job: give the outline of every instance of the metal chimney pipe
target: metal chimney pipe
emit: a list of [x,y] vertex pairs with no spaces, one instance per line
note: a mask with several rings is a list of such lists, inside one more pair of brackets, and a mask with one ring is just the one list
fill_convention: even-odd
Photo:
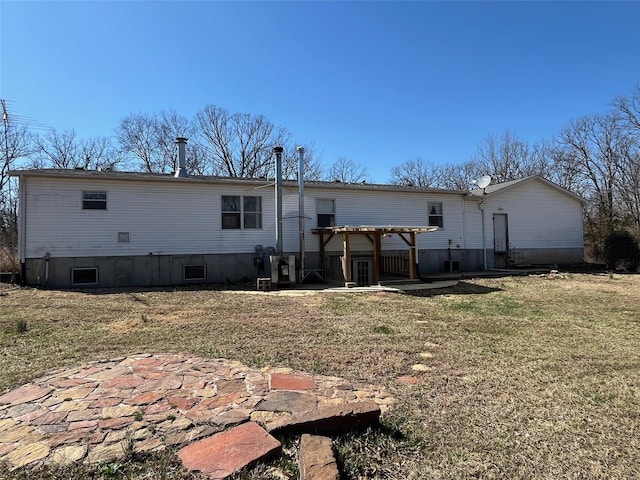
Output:
[[304,147],[298,146],[296,149],[299,155],[298,181],[299,193],[299,239],[300,261],[300,279],[303,279],[305,271],[305,234],[304,230],[305,226],[304,192]]
[[277,146],[273,148],[276,158],[276,181],[275,192],[276,214],[276,248],[278,256],[283,254],[283,247],[282,216],[283,218],[282,209],[282,159],[283,147]]
[[187,138],[183,137],[177,137],[175,141],[178,151],[178,167],[175,172],[174,177],[187,177],[188,173],[186,167],[186,150]]

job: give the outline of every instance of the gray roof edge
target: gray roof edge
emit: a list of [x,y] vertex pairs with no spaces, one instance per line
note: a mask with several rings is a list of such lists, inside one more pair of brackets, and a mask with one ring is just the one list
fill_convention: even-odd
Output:
[[[575,200],[582,204],[586,204],[587,200],[580,196],[539,175],[532,175],[518,179],[500,183],[485,188],[487,196],[507,190],[516,186],[517,185],[530,181],[538,181]],[[483,189],[478,188],[469,191],[468,194],[473,197],[481,198],[484,194]]]
[[[250,178],[211,176],[198,176],[176,177],[172,174],[163,174],[139,172],[86,170],[82,169],[22,169],[10,171],[10,175],[20,177],[73,178],[100,179],[105,180],[179,182],[235,184],[246,184],[269,185],[276,181],[272,178]],[[388,184],[358,183],[352,183],[310,180],[305,182],[305,187],[313,187],[331,189],[348,189],[429,193],[452,194],[460,195],[469,193],[467,191],[430,188],[421,188]],[[283,184],[290,186],[298,186],[297,180],[284,180]]]

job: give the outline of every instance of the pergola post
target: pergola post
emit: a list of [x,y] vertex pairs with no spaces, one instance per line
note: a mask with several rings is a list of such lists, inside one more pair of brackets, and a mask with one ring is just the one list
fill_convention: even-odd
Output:
[[379,232],[375,232],[373,236],[374,244],[374,256],[373,260],[374,268],[374,283],[378,284],[380,280],[381,248],[381,235]]
[[325,250],[324,235],[322,231],[319,231],[319,238],[320,262],[320,266],[323,272],[323,274],[326,274],[325,255]]
[[345,283],[352,281],[352,276],[350,244],[349,232],[343,232],[343,258],[344,260],[343,271],[345,279]]
[[416,236],[414,232],[410,232],[409,249],[409,271],[410,279],[413,280],[416,278]]

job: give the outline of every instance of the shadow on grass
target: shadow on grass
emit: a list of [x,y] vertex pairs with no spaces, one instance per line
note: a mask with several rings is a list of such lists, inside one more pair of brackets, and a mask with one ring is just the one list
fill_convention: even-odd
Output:
[[453,287],[436,289],[412,291],[403,292],[407,295],[423,297],[430,297],[442,295],[454,295],[477,294],[486,294],[503,290],[499,288],[488,287],[467,282],[460,281],[457,285]]
[[[410,471],[410,460],[419,457],[420,451],[420,443],[414,439],[410,439],[398,430],[382,425],[361,430],[355,430],[334,438],[334,447],[338,469],[342,474],[342,478],[408,478]],[[397,471],[401,464],[405,467]]]

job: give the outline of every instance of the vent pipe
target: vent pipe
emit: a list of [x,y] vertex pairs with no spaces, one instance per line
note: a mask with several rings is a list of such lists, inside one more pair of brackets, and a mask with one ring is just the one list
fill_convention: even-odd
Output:
[[305,234],[304,230],[305,226],[304,192],[304,147],[298,146],[296,149],[299,155],[298,183],[299,187],[299,233],[300,265],[300,278],[304,278],[305,262]]
[[282,216],[283,218],[282,209],[282,159],[283,147],[277,146],[273,148],[276,158],[276,183],[275,188],[276,218],[276,249],[278,255],[282,255],[283,251],[282,224]]
[[178,155],[178,167],[175,172],[174,177],[188,177],[188,172],[186,168],[186,150],[187,138],[183,137],[176,137],[175,144],[177,145]]

